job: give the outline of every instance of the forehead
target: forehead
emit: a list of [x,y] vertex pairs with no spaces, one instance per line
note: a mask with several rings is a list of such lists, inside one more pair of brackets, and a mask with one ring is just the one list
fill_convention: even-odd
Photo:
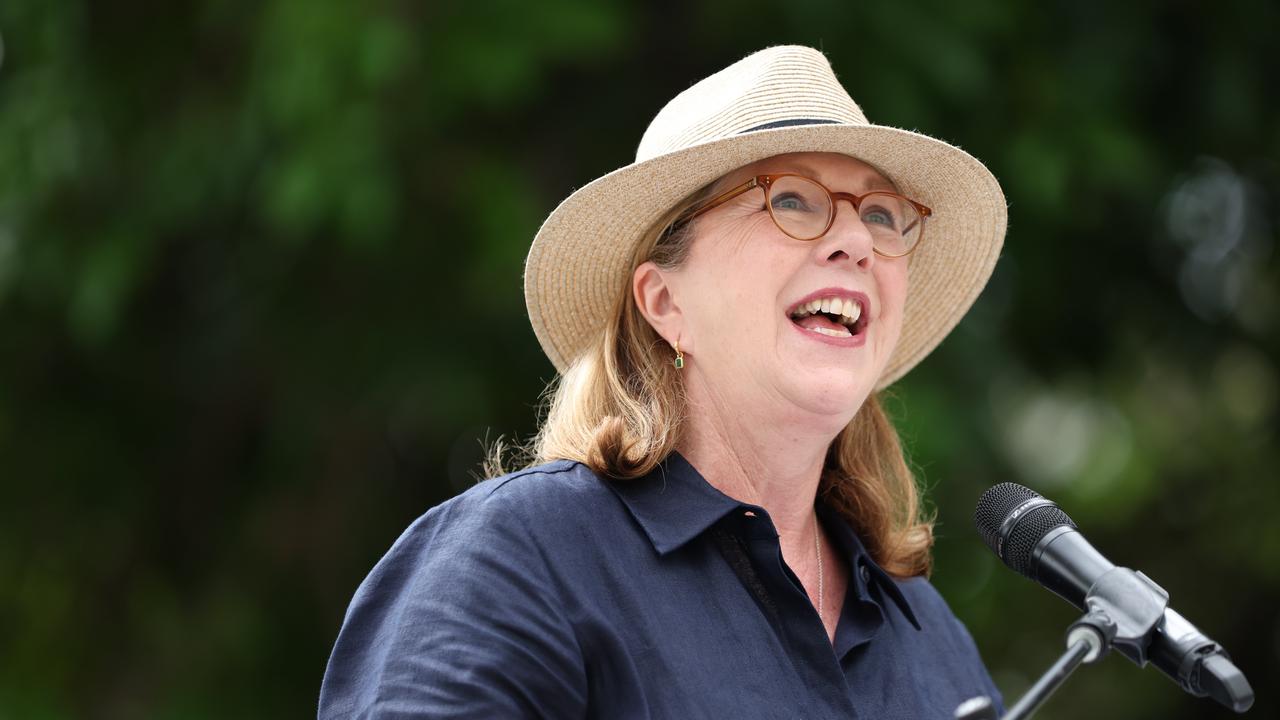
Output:
[[869,164],[847,155],[825,152],[799,152],[769,157],[739,168],[723,176],[717,184],[717,189],[744,181],[754,175],[787,172],[799,173],[815,179],[834,190],[861,192],[872,189],[896,191],[896,186],[885,176]]

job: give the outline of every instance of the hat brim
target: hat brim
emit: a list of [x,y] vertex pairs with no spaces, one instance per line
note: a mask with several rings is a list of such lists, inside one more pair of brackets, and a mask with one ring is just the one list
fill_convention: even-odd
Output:
[[572,192],[545,220],[534,239],[525,263],[525,298],[530,321],[545,353],[560,373],[601,333],[619,289],[629,282],[629,260],[642,234],[680,199],[731,171],[770,156],[794,152],[831,152],[845,154],[872,165],[896,183],[900,191],[933,209],[922,245],[911,257],[908,288],[900,339],[875,388],[882,389],[900,378],[938,345],[967,312],[990,277],[1002,247],[1007,221],[1006,199],[994,177],[980,161],[951,144],[911,131],[880,125],[826,124],[769,129],[710,141],[620,168]]

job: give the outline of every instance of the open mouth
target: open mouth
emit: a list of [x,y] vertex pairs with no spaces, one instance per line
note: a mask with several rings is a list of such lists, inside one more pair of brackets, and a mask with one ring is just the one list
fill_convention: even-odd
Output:
[[866,297],[832,296],[819,297],[799,303],[788,312],[789,319],[801,328],[832,337],[853,337],[863,332],[868,322],[865,311]]

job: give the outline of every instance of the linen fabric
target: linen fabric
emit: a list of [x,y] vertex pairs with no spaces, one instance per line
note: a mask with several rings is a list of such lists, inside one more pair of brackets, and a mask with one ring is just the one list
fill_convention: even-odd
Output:
[[1001,700],[968,632],[926,578],[894,579],[872,561],[848,523],[820,502],[817,510],[851,577],[833,646],[799,581],[783,561],[776,531],[765,509],[720,494],[680,453],[672,453],[647,477],[625,482],[605,481],[581,463],[561,460],[485,481],[425,513],[404,532],[355,592],[331,655],[320,693],[318,718],[719,718],[894,719],[951,718],[958,703],[978,694]]

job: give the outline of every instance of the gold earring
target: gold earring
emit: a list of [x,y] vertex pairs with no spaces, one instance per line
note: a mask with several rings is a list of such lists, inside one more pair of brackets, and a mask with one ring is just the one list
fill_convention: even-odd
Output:
[[684,360],[683,355],[679,349],[678,340],[673,343],[673,347],[676,353],[676,356],[673,362],[673,366],[677,369],[682,369],[684,366]]

